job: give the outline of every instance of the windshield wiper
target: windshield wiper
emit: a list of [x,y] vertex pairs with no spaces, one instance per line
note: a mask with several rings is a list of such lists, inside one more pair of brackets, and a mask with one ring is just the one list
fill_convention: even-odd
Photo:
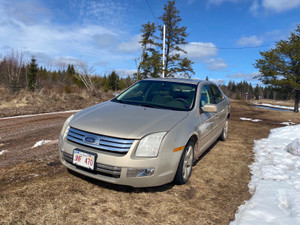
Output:
[[123,103],[127,103],[122,100],[119,100],[116,98],[112,99],[113,102]]
[[143,104],[138,104],[139,106],[153,108],[162,108],[162,107],[154,105],[142,103]]

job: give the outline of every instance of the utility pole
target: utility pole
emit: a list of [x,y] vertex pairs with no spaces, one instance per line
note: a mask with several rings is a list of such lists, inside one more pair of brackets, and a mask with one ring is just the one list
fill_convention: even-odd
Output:
[[163,27],[163,62],[162,60],[163,66],[162,77],[165,78],[165,24]]

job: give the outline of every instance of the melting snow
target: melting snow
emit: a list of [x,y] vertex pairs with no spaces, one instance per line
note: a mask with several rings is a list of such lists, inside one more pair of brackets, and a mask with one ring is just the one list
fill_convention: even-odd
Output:
[[240,120],[246,121],[259,122],[263,120],[257,119],[248,118],[244,117],[241,117]]
[[[254,103],[257,105],[269,107],[278,108],[283,109],[294,110],[294,107],[284,106],[279,105],[275,105],[263,103],[260,104],[256,102]],[[300,111],[300,108],[299,109]]]
[[32,148],[40,147],[41,146],[45,144],[51,143],[55,143],[59,141],[57,140],[43,140],[36,142]]
[[[255,161],[250,167],[252,177],[248,186],[251,194],[253,194],[251,198],[239,207],[238,211],[235,216],[235,221],[231,222],[230,225],[251,225],[262,224],[283,225],[281,224],[290,225],[300,224],[300,157],[287,152],[287,146],[292,143],[300,143],[294,141],[300,138],[300,125],[272,129],[268,138],[255,141],[254,149],[253,150],[255,154]],[[299,150],[300,146],[296,146]]]
[[289,126],[291,125],[295,125],[295,123],[290,121],[288,122],[283,122],[279,124]]
[[2,155],[7,152],[9,151],[6,150],[1,150],[0,153],[0,155]]

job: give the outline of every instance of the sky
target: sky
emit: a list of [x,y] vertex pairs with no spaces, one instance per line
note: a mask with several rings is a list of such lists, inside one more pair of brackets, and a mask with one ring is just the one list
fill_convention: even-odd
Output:
[[[28,61],[32,56],[36,57],[39,65],[51,69],[63,68],[66,64],[78,64],[82,62],[86,63],[92,72],[99,75],[108,75],[113,69],[121,76],[132,75],[136,70],[136,62],[141,54],[141,47],[139,43],[142,25],[148,22],[162,23],[159,18],[163,13],[163,8],[167,1],[163,0],[146,0],[56,0],[49,1],[34,0],[0,0],[0,59],[12,51],[21,52]],[[184,48],[187,52],[186,56],[194,62],[193,67],[195,74],[192,78],[205,79],[207,75],[210,80],[227,82],[231,80],[238,82],[244,80],[255,83],[254,76],[260,73],[252,66],[260,56],[259,51],[265,51],[274,48],[276,41],[287,39],[290,33],[295,30],[300,21],[300,0],[176,0],[176,7],[180,12],[181,26],[186,26],[188,35],[187,39],[188,43]]]

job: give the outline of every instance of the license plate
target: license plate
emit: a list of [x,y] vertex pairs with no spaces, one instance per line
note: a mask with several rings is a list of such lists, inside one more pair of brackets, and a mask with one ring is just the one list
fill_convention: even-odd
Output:
[[95,165],[95,161],[96,157],[95,154],[93,154],[85,152],[78,150],[74,150],[73,155],[73,164],[86,168],[93,170],[94,170]]

